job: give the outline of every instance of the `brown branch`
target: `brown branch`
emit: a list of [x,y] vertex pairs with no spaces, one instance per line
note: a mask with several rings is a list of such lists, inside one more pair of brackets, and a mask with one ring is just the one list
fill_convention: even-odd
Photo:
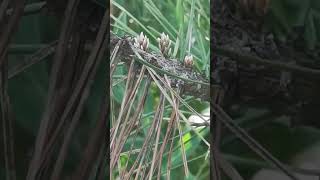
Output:
[[217,53],[217,55],[227,56],[240,63],[251,64],[264,65],[262,66],[268,67],[275,70],[280,70],[292,72],[294,74],[300,75],[313,79],[320,79],[320,70],[318,69],[313,69],[291,64],[285,63],[279,61],[273,60],[275,61],[264,59],[250,55],[243,55],[242,53],[228,49],[220,47],[215,47],[214,46],[213,51]]
[[[80,97],[79,98],[79,104],[77,104],[76,110],[72,118],[71,122],[70,127],[67,131],[67,133],[63,141],[63,144],[61,149],[59,155],[51,180],[59,179],[62,169],[63,165],[66,155],[72,136],[73,132],[74,132],[76,127],[79,122],[84,106],[84,104],[86,100],[89,95],[94,78],[101,61],[102,57],[104,54],[105,47],[107,46],[107,39],[104,38],[106,37],[102,37],[103,41],[101,42],[99,38],[96,43],[101,43],[99,49],[95,58],[95,63],[93,64],[92,71],[88,76],[87,83],[84,85],[83,90]],[[93,142],[97,142],[97,138],[101,140],[101,133],[100,133],[96,135],[97,136],[92,136],[93,140]],[[87,179],[88,177],[88,172],[81,172],[85,175],[80,178],[76,178],[79,179]],[[61,120],[64,121],[66,118],[66,116],[62,116]],[[106,126],[102,126],[102,133],[106,128]],[[103,125],[104,119],[105,117],[101,117]],[[68,103],[69,107],[75,106],[73,105],[75,104],[72,105]],[[68,114],[67,110],[63,115]],[[92,147],[91,151],[96,149]],[[96,132],[101,132],[101,127],[100,130]],[[100,143],[101,143],[105,141],[100,141]],[[71,108],[66,108],[69,109]],[[92,161],[91,164],[92,166]]]
[[220,48],[222,49],[216,48],[215,51],[214,58],[218,58],[222,65],[214,69],[219,75],[219,79],[226,92],[226,96],[225,103],[232,103],[232,99],[236,96],[247,102],[264,102],[260,105],[271,107],[270,104],[283,103],[288,104],[288,106],[283,106],[282,109],[294,106],[302,102],[314,102],[317,96],[319,89],[320,70],[303,67],[298,65],[288,64],[277,61],[259,58],[249,55],[243,55],[236,51]]
[[59,82],[59,78],[61,78],[61,70],[63,65],[63,61],[66,54],[67,48],[66,48],[71,36],[72,26],[74,26],[74,21],[77,10],[76,11],[79,0],[72,0],[68,2],[68,5],[65,12],[65,19],[63,23],[58,43],[56,52],[54,58],[52,69],[50,77],[50,84],[48,92],[48,98],[46,107],[42,117],[37,138],[36,137],[35,151],[28,170],[27,180],[31,180],[36,179],[37,174],[41,166],[41,159],[44,154],[43,153],[46,141],[48,138],[47,136],[49,128],[50,122],[56,116],[54,112],[58,106],[56,88]]
[[[152,68],[157,72],[161,74],[166,74],[171,77],[170,82],[171,80],[171,87],[181,87],[182,91],[181,90],[182,94],[187,95],[193,96],[200,99],[208,101],[210,100],[210,85],[208,80],[201,74],[196,72],[192,69],[184,66],[182,62],[175,59],[166,58],[161,55],[154,52],[147,52],[134,48],[132,44],[132,38],[128,37],[120,38],[113,34],[111,34],[111,42],[110,40],[111,52],[115,48],[120,40],[123,42],[120,45],[118,55],[121,61],[128,63],[132,59],[128,58],[134,56],[136,51],[143,59],[143,61],[138,59],[138,62]],[[216,89],[220,87],[211,84],[211,88],[215,88]]]
[[[52,175],[51,179],[59,179],[64,161],[66,155],[67,149],[70,143],[72,135],[80,119],[83,110],[84,104],[88,96],[98,68],[103,58],[102,58],[105,54],[106,49],[108,42],[107,34],[107,30],[109,23],[109,11],[105,11],[104,17],[103,17],[99,31],[97,35],[96,40],[90,54],[80,75],[79,79],[75,85],[75,87],[70,98],[66,103],[66,107],[62,113],[60,121],[63,122],[58,124],[60,125],[71,115],[71,120],[69,129],[67,129],[67,133],[63,142],[62,148],[60,150],[59,156],[54,168],[54,171]],[[57,128],[56,135],[57,133],[62,128]],[[72,111],[73,109],[75,114],[71,114]],[[81,178],[86,178],[85,176]]]

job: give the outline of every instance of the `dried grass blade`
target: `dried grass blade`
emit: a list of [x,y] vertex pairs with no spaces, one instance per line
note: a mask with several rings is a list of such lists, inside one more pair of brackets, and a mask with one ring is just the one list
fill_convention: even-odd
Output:
[[[167,175],[166,173],[167,180],[170,180],[171,164],[171,159],[173,150],[174,138],[172,138],[170,139],[171,143],[170,144],[170,148],[168,154],[167,170]],[[173,134],[174,136],[177,128],[175,128]]]
[[[115,127],[112,133],[110,144],[112,150],[115,144],[115,140],[117,133],[118,135],[118,130],[120,126],[121,119],[124,113],[124,110],[127,104],[127,100],[129,97],[130,96],[128,92],[130,92],[130,82],[131,84],[134,77],[133,74],[134,65],[134,61],[132,61],[130,65],[129,71],[127,77],[127,81],[124,93],[125,95],[123,98],[120,109],[119,115],[116,121]],[[112,157],[111,160],[110,165],[114,163],[111,162],[113,162]],[[111,157],[113,152],[115,151],[111,151]],[[112,88],[110,88],[111,93],[112,92]],[[110,167],[112,167],[111,165]]]
[[[159,117],[156,118],[158,118],[158,122],[159,122],[156,129],[154,130],[157,130],[155,145],[153,152],[152,160],[151,165],[150,172],[154,172],[153,171],[155,164],[156,160],[156,156],[158,152],[158,144],[160,139],[161,129],[161,125],[163,116],[165,100],[162,94],[160,96],[160,107],[158,107],[157,111],[161,112],[160,113]],[[149,180],[153,179],[152,178],[152,174],[150,177],[149,175]],[[159,170],[160,172],[160,167]]]
[[[135,113],[132,117],[128,124],[130,125],[124,129],[126,129],[125,134],[124,134],[122,139],[118,138],[120,139],[119,142],[120,144],[118,149],[119,149],[116,155],[115,156],[116,159],[119,159],[122,149],[127,140],[130,135],[131,131],[132,133],[133,126],[134,128],[137,122],[138,124],[140,120],[139,118],[143,112],[143,110],[147,96],[150,84],[150,81],[148,80],[144,87],[142,96],[139,101],[138,103],[138,107],[135,111]],[[129,112],[128,113],[129,115]]]
[[[129,94],[128,95],[128,99],[125,100],[126,103],[122,103],[126,105],[121,110],[118,120],[117,125],[119,127],[120,127],[120,123],[121,121],[122,125],[119,135],[116,134],[118,133],[114,133],[114,137],[113,137],[115,141],[113,142],[115,143],[113,151],[111,158],[111,161],[110,166],[112,170],[115,165],[116,161],[117,160],[121,150],[120,148],[122,141],[123,143],[124,133],[126,132],[127,128],[127,124],[132,107],[138,91],[137,91],[142,81],[144,74],[145,68],[142,68],[142,69],[134,87],[131,93]],[[118,141],[114,138],[117,136],[119,136]],[[131,64],[132,68],[134,65],[135,64]],[[125,115],[123,120],[123,116],[121,115]]]
[[[133,165],[129,171],[129,172],[126,177],[125,179],[129,179],[133,172],[139,160],[141,164],[141,162],[143,159],[144,158],[140,156],[144,156],[145,152],[146,152],[147,146],[149,143],[152,136],[157,125],[157,121],[156,118],[160,112],[158,111],[157,110],[157,115],[155,115],[155,118],[151,125],[149,129],[146,137],[142,146],[141,150],[138,155]],[[160,104],[159,105],[160,107]]]
[[255,152],[265,160],[269,162],[277,167],[286,174],[286,175],[295,180],[299,180],[298,179],[295,174],[293,174],[291,170],[283,165],[283,164],[270,153],[263,147],[257,142],[240,127],[236,124],[234,122],[218,105],[214,104],[213,103],[212,108],[217,117],[217,120],[221,120],[224,124],[226,126],[234,133],[245,143]]
[[[176,113],[177,121],[176,119],[176,124],[178,129],[180,142],[181,148],[181,153],[184,166],[185,176],[188,177],[189,175],[189,173],[187,161],[185,150],[184,143],[182,137],[183,136],[182,131],[179,120],[179,116],[178,113]],[[177,98],[175,98],[174,93],[173,91],[170,91],[171,97],[174,101],[174,105],[173,107],[175,112],[177,112],[179,111],[179,102]],[[164,76],[167,83],[167,86],[171,88],[170,83],[170,82],[167,76],[166,75]],[[179,89],[178,90],[179,92]]]
[[[165,96],[169,103],[173,106],[174,106],[172,99],[171,99],[165,91],[163,87],[160,84],[158,80],[155,76],[159,77],[155,72],[154,70],[148,67],[147,68],[147,69],[149,72],[154,81],[158,87]],[[189,127],[191,129],[197,134],[197,137],[198,135],[209,148],[210,146],[210,144],[206,141],[208,140],[205,140],[201,134],[199,134],[197,130],[193,127],[192,127],[190,123],[183,114],[179,111],[178,112],[179,116],[182,117],[182,118],[184,121]],[[182,97],[180,100],[180,102],[182,102],[184,101],[181,101]],[[160,80],[161,82],[161,78],[159,78]],[[178,96],[176,95],[176,97],[180,97]],[[168,88],[167,86],[166,88]],[[170,87],[169,88],[170,90]]]

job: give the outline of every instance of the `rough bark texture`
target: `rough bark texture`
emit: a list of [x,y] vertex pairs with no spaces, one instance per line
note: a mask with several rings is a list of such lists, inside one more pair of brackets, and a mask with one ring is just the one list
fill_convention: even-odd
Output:
[[[210,86],[208,80],[204,78],[201,74],[196,72],[191,68],[185,67],[183,63],[182,63],[176,59],[170,59],[166,58],[159,54],[154,52],[147,52],[134,48],[132,44],[132,38],[128,37],[120,38],[113,34],[111,36],[111,52],[118,44],[119,46],[118,58],[122,61],[126,63],[130,62],[131,57],[135,55],[133,51],[138,52],[141,57],[147,62],[160,69],[175,75],[176,77],[171,76],[170,79],[171,83],[171,87],[181,87],[182,91],[181,92],[182,95],[188,95],[208,101],[210,100]],[[117,43],[121,41],[120,45]],[[177,78],[179,77],[184,79]]]
[[[261,29],[257,29],[252,23],[235,15],[227,4],[220,0],[216,0],[213,9],[214,15],[211,20],[213,27],[211,34],[213,46],[212,66],[213,70],[211,75],[213,80],[222,86],[225,92],[224,104],[227,105],[239,100],[245,102],[257,105],[259,104],[271,108],[276,112],[280,114],[284,113],[292,116],[293,119],[299,118],[308,113],[304,113],[307,107],[320,107],[320,98],[319,93],[320,87],[319,83],[320,73],[320,62],[316,60],[317,52],[313,52],[312,57],[308,52],[303,49],[295,47],[292,43],[281,43],[269,33]],[[309,120],[304,120],[303,124],[316,124],[320,125],[309,118]]]

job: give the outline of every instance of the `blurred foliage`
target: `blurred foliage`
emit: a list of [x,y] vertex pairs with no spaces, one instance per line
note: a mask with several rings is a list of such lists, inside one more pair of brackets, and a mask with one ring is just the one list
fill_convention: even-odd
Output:
[[318,0],[271,0],[270,9],[267,18],[268,25],[278,38],[284,41],[288,39],[303,39],[305,44],[307,48],[312,50],[319,47],[320,37],[320,1]]

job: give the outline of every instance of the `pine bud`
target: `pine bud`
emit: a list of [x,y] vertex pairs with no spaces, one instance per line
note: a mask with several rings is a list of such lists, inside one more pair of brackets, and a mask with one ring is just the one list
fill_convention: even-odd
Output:
[[134,45],[135,47],[140,49],[144,51],[148,51],[147,50],[149,46],[149,38],[148,40],[147,36],[144,35],[142,31],[139,36],[138,34],[138,36],[134,38]]
[[193,64],[193,56],[191,55],[187,55],[186,57],[185,55],[184,62],[185,67],[187,67],[192,68]]
[[160,38],[157,38],[158,43],[160,51],[164,57],[169,57],[171,53],[171,47],[170,49],[171,41],[169,38],[169,36],[163,33],[162,33]]

